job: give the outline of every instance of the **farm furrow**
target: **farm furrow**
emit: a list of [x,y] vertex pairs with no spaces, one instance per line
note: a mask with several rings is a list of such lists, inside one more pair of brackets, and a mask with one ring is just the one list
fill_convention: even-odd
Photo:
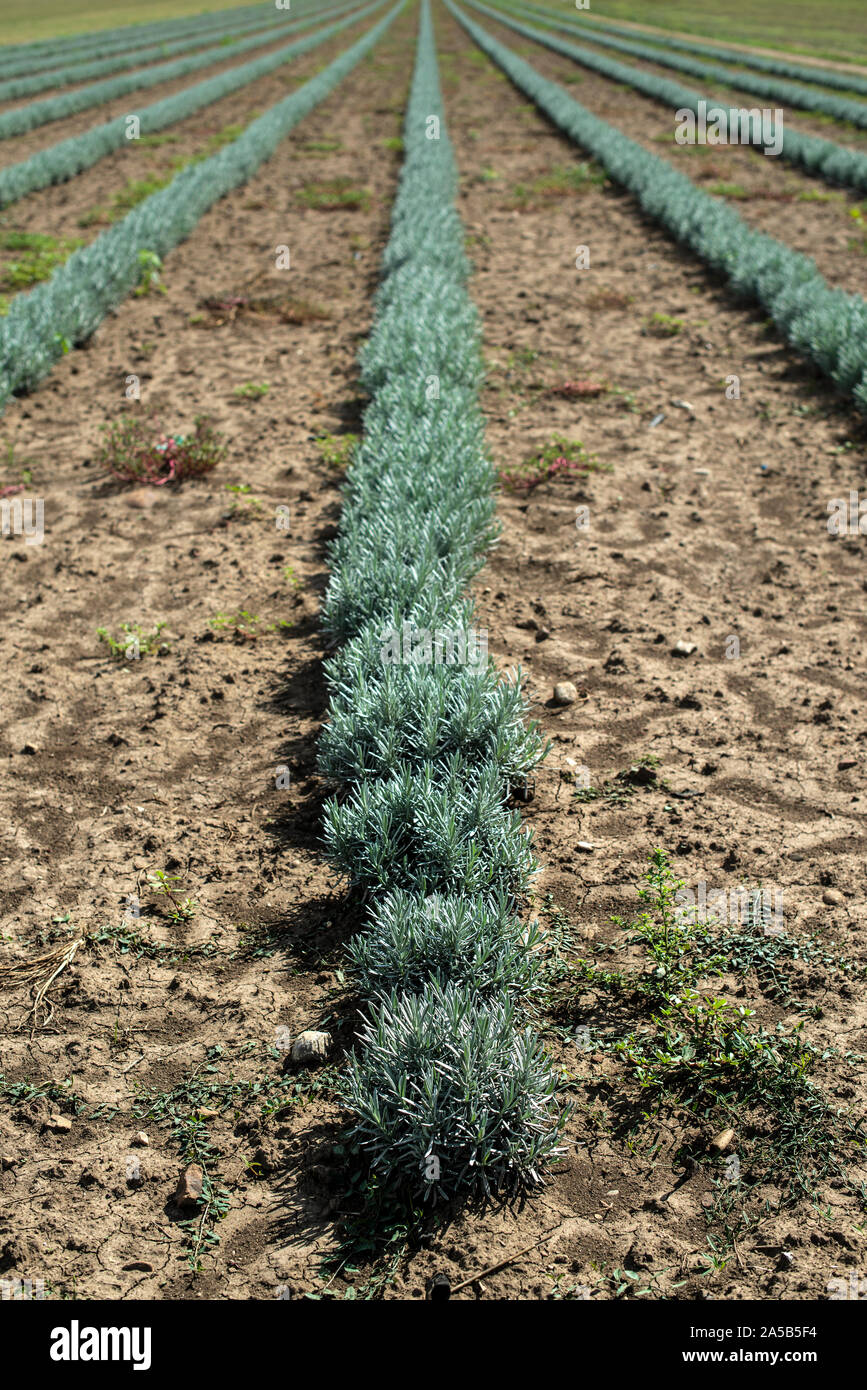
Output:
[[[722,1319],[689,1311],[697,1300],[799,1302],[774,1328],[809,1333],[810,1302],[856,1297],[867,1252],[867,899],[861,885],[867,852],[863,469],[867,427],[867,233],[852,197],[751,147],[673,143],[674,104],[700,98],[665,75],[665,54],[692,70],[689,35],[633,68],[611,61],[598,31],[589,68],[522,22],[543,0],[294,0],[76,36],[55,71],[101,69],[116,97],[74,114],[84,86],[54,88],[71,115],[0,145],[37,158],[1,172],[0,301],[0,667],[0,1295],[65,1300],[388,1300],[659,1301],[689,1340]],[[175,80],[144,89],[139,142],[121,130],[129,58],[166,44]],[[284,36],[190,76],[182,65],[235,27],[256,46],[270,24]],[[39,83],[60,43],[0,47],[0,69]],[[780,56],[746,82],[778,93],[805,66]],[[806,154],[818,117],[785,125],[789,150]],[[44,16],[3,20],[6,33],[46,33]],[[148,0],[143,16],[191,9],[198,0]],[[613,24],[633,58],[645,53],[641,34]],[[853,178],[866,132],[840,152]],[[568,3],[563,28],[590,34]]]
[[[848,93],[855,92],[867,97],[867,79],[856,72],[842,72],[797,62],[793,59],[776,58],[750,52],[744,49],[733,49],[657,33],[642,35],[635,30],[594,20],[591,24],[576,27],[590,40],[596,31],[647,44],[648,57],[657,49],[670,50],[704,56],[718,62],[731,63],[735,66],[829,87]],[[541,7],[528,7],[540,21],[542,17],[561,20],[563,15]]]
[[[216,30],[221,30],[233,20],[240,20],[253,14],[248,5],[211,14],[203,14],[193,18],[127,26],[120,29],[102,30],[64,39],[62,57],[67,61],[85,61],[98,55],[164,41],[170,42],[184,35],[203,34]],[[29,72],[58,61],[58,43],[55,39],[27,44],[5,45],[0,50],[0,76]],[[273,11],[269,7],[261,7],[261,11],[273,19]],[[309,7],[297,6],[299,12]]]
[[370,50],[394,20],[401,1],[326,67],[248,126],[241,134],[217,153],[180,171],[165,188],[153,193],[89,246],[76,251],[48,280],[25,295],[16,296],[0,324],[0,405],[15,391],[39,383],[61,356],[91,336],[108,312],[134,291],[144,293],[158,273],[162,257],[186,237],[202,216],[222,195],[245,182],[288,133]]
[[[40,152],[49,149],[58,142],[89,131],[96,125],[135,113],[140,108],[186,91],[194,82],[210,80],[225,74],[251,58],[236,54],[235,58],[216,60],[207,67],[192,74],[185,74],[142,91],[141,96],[127,94],[62,118],[23,134],[6,138],[1,145],[5,166],[18,163]],[[253,53],[253,60],[260,55],[264,57],[289,44],[289,39],[263,41],[261,48]],[[306,35],[309,31],[301,30],[298,37]]]
[[657,157],[663,157],[715,196],[727,198],[747,223],[815,260],[828,281],[852,293],[867,294],[866,238],[860,231],[860,203],[853,191],[829,188],[827,182],[742,144],[677,144],[675,112],[671,107],[666,115],[655,101],[591,73],[583,73],[571,60],[537,44],[524,44],[510,29],[491,20],[489,30],[551,80],[567,86],[576,82],[582,104]]
[[[315,733],[325,705],[318,603],[326,578],[325,544],[338,512],[339,467],[326,461],[358,426],[357,347],[365,332],[399,164],[389,146],[399,134],[414,20],[405,11],[377,47],[248,182],[209,212],[172,258],[164,297],[131,300],[77,359],[66,358],[43,389],[8,407],[3,434],[30,464],[46,505],[46,541],[40,550],[3,542],[4,590],[22,596],[0,638],[13,703],[4,696],[4,781],[2,925],[6,950],[26,957],[41,949],[38,936],[85,929],[105,938],[82,955],[56,997],[58,1031],[42,1034],[35,1066],[24,1031],[3,1042],[4,1086],[29,1077],[38,1093],[4,1105],[0,1133],[29,1164],[0,1175],[10,1206],[7,1247],[38,1268],[55,1289],[88,1298],[273,1297],[278,1284],[316,1290],[333,1192],[326,1180],[340,1161],[327,1150],[339,1127],[325,1076],[307,1086],[281,1070],[285,1040],[329,1015],[343,927],[321,855],[321,783],[315,768]],[[100,425],[122,415],[126,371],[140,376],[143,409],[173,428],[208,410],[229,441],[228,457],[217,472],[177,493],[116,490],[99,473]],[[196,1280],[190,1276],[182,1210],[167,1206],[185,1162],[171,1113],[191,1117],[210,1105],[211,1173],[230,1193],[229,1210]],[[128,620],[149,627],[165,620],[169,654],[113,663],[95,631]],[[178,874],[197,911],[179,928],[146,887],[148,871]],[[297,194],[334,178],[352,180],[368,197],[334,211],[304,206]],[[74,1117],[69,1136],[46,1135],[41,1121],[59,1106]],[[63,1083],[73,1071],[82,1109],[37,1090]],[[259,401],[235,396],[235,388],[265,379],[271,388]],[[291,245],[291,269],[275,270],[274,247]],[[38,795],[34,779],[49,778],[57,793],[50,804]],[[243,611],[259,620],[244,632],[227,620]],[[28,1003],[4,993],[4,1011]],[[73,1231],[64,1204],[75,1200]],[[288,507],[289,531],[276,523]]]
[[285,96],[287,88],[296,88],[310,79],[321,65],[335,59],[366,27],[363,20],[357,27],[350,28],[270,75],[262,78],[176,123],[153,142],[128,142],[65,183],[31,193],[3,211],[1,225],[29,234],[48,234],[61,241],[91,243],[105,230],[106,221],[126,197],[137,198],[155,188],[154,180],[171,178],[185,162],[210,152],[212,145],[225,142],[225,132],[235,139],[239,126],[244,127]]
[[750,228],[733,209],[706,194],[682,174],[574,101],[567,93],[462,13],[459,19],[468,32],[524,92],[582,148],[592,154],[618,183],[637,197],[639,205],[707,264],[725,276],[732,290],[746,302],[763,306],[789,345],[804,354],[867,414],[867,300],[829,287],[813,260]]
[[137,49],[125,46],[113,56],[100,56],[84,62],[80,60],[67,66],[58,65],[57,57],[47,63],[44,71],[33,72],[17,77],[6,77],[0,68],[0,101],[4,102],[31,96],[47,90],[82,84],[94,78],[139,67],[146,69],[149,64],[159,62],[179,54],[225,43],[229,49],[233,39],[250,35],[256,31],[275,34],[278,39],[289,24],[289,16],[280,24],[280,16],[269,15],[265,18],[229,23],[206,36],[197,36]]
[[[0,206],[7,206],[29,192],[69,179],[115,150],[128,146],[135,148],[137,141],[173,126],[194,113],[232,95],[327,41],[331,34],[345,32],[375,13],[375,6],[370,6],[313,33],[282,46],[273,53],[257,58],[204,81],[191,84],[172,97],[147,105],[41,151],[27,161],[5,168],[0,174]],[[129,138],[129,121],[131,113],[138,121],[136,138]],[[346,8],[328,12],[332,15],[346,15]]]
[[[741,67],[737,72],[673,53],[651,49],[641,42],[629,39],[609,37],[600,32],[591,40],[605,50],[613,50],[644,61],[653,61],[662,69],[672,69],[703,79],[706,83],[738,88],[741,92],[795,109],[817,114],[863,129],[867,128],[867,105],[857,98],[829,93],[770,76],[761,76]],[[568,35],[579,43],[588,36],[586,28],[569,23],[544,20],[547,27]],[[534,13],[519,5],[512,16],[524,20],[538,20]]]
[[[206,52],[184,57],[132,73],[106,79],[6,110],[0,114],[0,141],[23,134],[81,111],[101,106],[115,98],[157,87],[164,82],[206,69],[221,60],[218,46]],[[232,44],[234,58],[274,41],[270,35],[261,33]],[[304,28],[314,21],[304,19],[297,22],[297,27]]]
[[[500,18],[508,28],[569,57],[581,66],[601,73],[612,80],[643,93],[671,110],[692,112],[700,122],[705,114],[710,124],[712,111],[723,112],[727,129],[737,132],[734,138],[748,144],[763,145],[775,152],[773,156],[813,173],[829,183],[861,190],[867,189],[867,153],[824,137],[817,138],[792,127],[782,107],[783,117],[777,122],[772,108],[765,108],[765,116],[756,106],[755,129],[752,118],[741,118],[740,110],[750,110],[748,96],[746,108],[732,106],[732,95],[715,97],[706,89],[699,91],[683,86],[666,75],[654,72],[644,63],[639,67],[621,62],[560,37],[559,30],[556,34],[524,24],[492,7],[473,4],[472,8],[488,18]],[[862,124],[867,125],[867,110],[865,106]]]

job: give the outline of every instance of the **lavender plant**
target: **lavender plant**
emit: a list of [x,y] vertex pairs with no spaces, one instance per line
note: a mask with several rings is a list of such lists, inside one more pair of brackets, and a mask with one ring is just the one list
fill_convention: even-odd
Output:
[[543,1049],[530,1030],[520,1030],[515,1005],[503,991],[483,1000],[474,986],[431,982],[421,994],[393,993],[372,1008],[341,1089],[341,1099],[355,1117],[351,1135],[370,1156],[373,1169],[382,1183],[413,1181],[428,1201],[468,1195],[482,1197],[540,1183],[543,1163],[556,1152],[559,1126],[555,1096],[555,1078]]
[[344,803],[331,799],[324,808],[326,841],[331,861],[356,884],[376,893],[396,888],[427,893],[438,891],[473,893],[507,892],[513,895],[525,889],[536,869],[529,832],[521,831],[519,814],[504,809],[504,784],[494,766],[472,772],[457,754],[446,764],[424,764],[417,770],[404,766],[390,779],[360,782]]
[[328,722],[320,741],[320,760],[323,771],[344,783],[392,776],[403,764],[417,768],[424,763],[443,763],[457,754],[469,765],[492,764],[505,782],[520,783],[547,751],[536,724],[525,725],[526,705],[521,693],[519,673],[513,680],[501,679],[488,663],[480,674],[475,668],[417,664],[383,666],[380,660],[379,669],[369,676],[363,669],[346,667],[334,682]]
[[375,904],[368,926],[350,943],[349,954],[360,989],[369,999],[391,991],[422,993],[430,980],[471,988],[480,998],[505,992],[519,996],[531,991],[538,971],[534,952],[539,940],[538,924],[524,927],[505,893],[499,892],[484,898],[394,891]]

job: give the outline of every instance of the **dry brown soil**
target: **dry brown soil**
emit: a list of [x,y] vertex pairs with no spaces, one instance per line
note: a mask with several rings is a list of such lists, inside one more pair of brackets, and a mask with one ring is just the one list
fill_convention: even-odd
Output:
[[[372,1269],[322,1275],[348,1209],[341,1116],[330,1091],[333,1067],[305,1078],[283,1070],[285,1037],[322,1024],[335,1034],[334,1068],[352,1041],[354,1004],[341,972],[342,948],[358,917],[319,853],[323,784],[315,770],[315,737],[326,709],[317,609],[339,506],[340,470],[324,462],[315,436],[359,430],[356,352],[366,333],[399,162],[385,143],[399,132],[415,24],[404,14],[370,60],[298,127],[249,185],[221,201],[165,264],[166,295],[129,300],[33,394],[8,406],[2,430],[45,501],[45,543],[3,540],[2,729],[0,936],[7,966],[90,935],[34,1020],[26,987],[3,989],[0,1277],[44,1278],[52,1295],[91,1298],[269,1298],[358,1289],[420,1299],[435,1271],[468,1283],[458,1297],[538,1299],[579,1286],[607,1299],[623,1266],[652,1281],[652,1296],[784,1299],[826,1298],[827,1281],[865,1268],[863,1214],[843,1187],[769,1217],[709,1273],[709,1167],[683,1164],[681,1146],[709,1138],[696,1118],[677,1113],[631,1141],[606,1118],[605,1085],[621,1084],[612,1059],[578,1050],[573,1030],[598,1025],[605,1002],[577,994],[567,1010],[538,1018],[576,1108],[565,1133],[566,1154],[539,1194],[515,1206],[461,1215],[399,1261],[388,1283],[367,1285]],[[582,441],[601,468],[501,498],[502,539],[477,583],[481,619],[499,665],[524,667],[533,712],[555,744],[523,811],[544,867],[535,892],[569,917],[583,952],[617,937],[611,915],[631,916],[650,849],[664,845],[685,882],[728,888],[756,882],[783,890],[787,930],[833,943],[855,963],[848,976],[797,966],[790,1002],[770,998],[753,975],[721,984],[769,1027],[803,1018],[814,1046],[867,1052],[867,1023],[858,973],[864,966],[864,539],[828,536],[826,501],[863,484],[864,430],[815,375],[612,187],[515,196],[580,155],[512,90],[438,6],[443,83],[490,370],[483,404],[496,463],[513,465],[558,434]],[[207,409],[228,438],[228,459],[207,480],[172,491],[121,490],[98,471],[99,425],[121,415],[126,374],[141,376],[144,405],[174,427]],[[226,1212],[193,1277],[188,1261],[198,1235],[173,1200],[191,1120],[204,1108],[202,1154]],[[169,653],[113,663],[94,630],[166,621]],[[659,758],[656,779],[617,803],[575,799],[577,768],[600,786],[645,756]],[[344,176],[370,192],[369,206],[324,213],[297,197],[305,183]],[[832,1056],[815,1079],[840,1104],[863,1108],[863,1077]],[[175,875],[197,909],[181,924],[146,881],[158,869]],[[220,315],[203,302],[243,294],[253,283],[275,311]],[[208,619],[245,610],[261,619],[255,638],[215,633]],[[286,297],[322,308],[331,317],[287,323]],[[583,378],[607,389],[573,400],[550,390]],[[577,685],[577,703],[551,706],[555,681]],[[272,269],[275,245],[291,245],[292,277]],[[684,320],[678,333],[657,337],[652,313]],[[234,396],[249,381],[271,383],[259,401]],[[591,245],[591,269],[575,270],[575,244]],[[741,399],[726,400],[724,378],[739,375]],[[292,511],[288,535],[274,524],[279,505]],[[589,507],[590,530],[576,531],[576,508]],[[678,639],[696,644],[688,659],[671,656]]]

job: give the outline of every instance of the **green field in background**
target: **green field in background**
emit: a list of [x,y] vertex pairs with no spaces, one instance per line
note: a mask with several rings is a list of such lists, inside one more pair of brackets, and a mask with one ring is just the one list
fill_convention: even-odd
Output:
[[[601,19],[624,20],[705,36],[715,40],[782,49],[815,57],[867,63],[867,0],[777,0],[771,5],[757,5],[754,0],[728,0],[723,7],[700,6],[695,0],[590,0],[590,11],[577,11],[573,0],[538,0],[545,8],[579,16],[588,14]],[[113,0],[9,0],[0,0],[0,43],[14,43],[186,16],[232,8],[244,0]]]
[[720,6],[703,5],[694,0],[590,0],[590,10],[577,11],[573,0],[534,0],[548,10],[561,10],[572,17],[593,16],[601,20],[623,20],[708,37],[714,40],[792,51],[813,57],[867,64],[867,0],[776,0],[770,4],[757,4],[755,0],[728,0]]
[[80,4],[74,0],[0,0],[0,43],[16,43],[188,16],[235,8],[245,0],[125,0],[80,0]]

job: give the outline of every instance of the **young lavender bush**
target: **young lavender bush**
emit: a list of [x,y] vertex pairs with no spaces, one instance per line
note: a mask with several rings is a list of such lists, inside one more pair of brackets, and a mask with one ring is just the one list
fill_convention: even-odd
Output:
[[390,991],[420,993],[431,979],[474,989],[480,997],[496,993],[525,994],[531,989],[538,969],[533,952],[539,941],[538,923],[524,927],[502,890],[486,898],[439,894],[423,895],[397,891],[377,902],[368,925],[350,944],[349,953],[361,991],[369,998]]
[[391,994],[372,1009],[341,1089],[341,1100],[355,1116],[350,1137],[369,1158],[372,1170],[383,1184],[401,1183],[431,1202],[460,1195],[485,1196],[534,1186],[542,1180],[541,1163],[558,1155],[561,1125],[555,1101],[556,1081],[544,1049],[530,1030],[520,1030],[514,1005],[505,993],[483,1000],[473,986],[429,982],[420,994]]
[[511,680],[503,680],[487,662],[482,668],[441,665],[385,665],[368,678],[363,670],[350,671],[336,683],[331,702],[329,721],[320,739],[320,763],[324,772],[344,782],[393,776],[402,764],[417,767],[424,763],[446,762],[457,752],[469,765],[491,763],[508,783],[519,783],[547,751],[536,723],[524,724],[526,705],[520,689],[520,672]]
[[343,804],[332,798],[324,808],[326,849],[333,863],[357,884],[378,893],[395,887],[418,892],[518,892],[524,889],[535,871],[530,832],[521,830],[519,813],[504,809],[504,787],[496,768],[469,769],[458,755],[446,765],[424,764],[417,771],[406,766],[388,780],[360,783]]

